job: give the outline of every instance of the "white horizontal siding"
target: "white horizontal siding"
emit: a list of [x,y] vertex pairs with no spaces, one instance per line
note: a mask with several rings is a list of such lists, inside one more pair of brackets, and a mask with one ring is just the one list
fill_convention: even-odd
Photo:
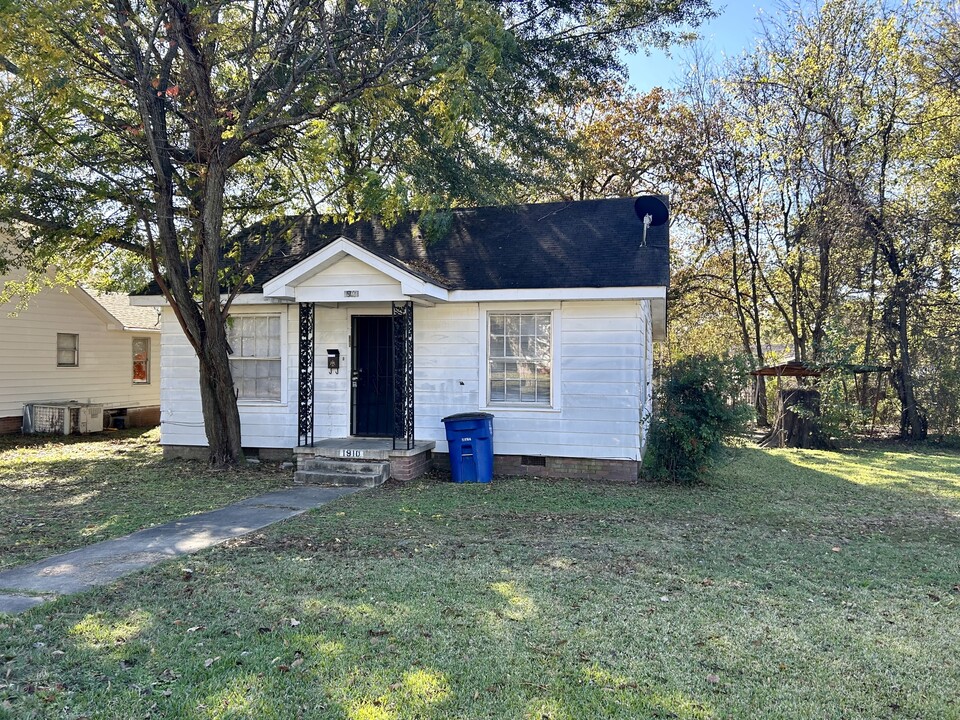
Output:
[[[649,314],[648,301],[570,301],[556,305],[559,333],[556,339],[555,377],[559,382],[559,405],[547,411],[493,406],[496,453],[622,459],[640,458],[640,422],[647,406],[645,384],[649,374]],[[435,441],[440,452],[447,451],[442,418],[450,414],[478,410],[486,371],[480,366],[481,344],[486,342],[484,323],[488,307],[469,302],[414,308],[416,438]],[[351,315],[389,315],[391,305],[385,304],[345,304],[335,308],[316,306],[315,349],[316,357],[314,425],[316,439],[350,435]],[[196,381],[196,359],[173,319],[164,322],[171,339],[164,344],[163,386],[165,394],[163,443],[205,444]],[[244,446],[293,447],[297,440],[297,306],[287,306],[286,406],[260,407],[240,406]],[[340,373],[327,372],[326,349],[340,350]],[[272,307],[251,308],[254,312],[276,310]],[[522,306],[539,310],[534,302]]]
[[[315,307],[315,343],[316,363],[314,407],[315,426],[314,430],[316,438],[333,437],[344,437],[350,435],[350,395],[351,355],[349,342],[350,318],[347,307],[333,308]],[[326,369],[328,348],[340,351],[340,373],[331,373]],[[380,314],[389,314],[390,306],[379,309]],[[336,269],[345,259],[330,269]],[[291,346],[291,352],[297,352],[296,347]]]
[[[0,306],[0,418],[21,416],[23,404],[47,400],[75,400],[102,404],[108,409],[157,406],[160,402],[160,371],[161,335],[155,332],[142,332],[108,329],[105,321],[67,291],[57,288],[46,288],[28,300],[27,308],[14,315],[16,302]],[[151,341],[151,384],[134,384],[132,380],[132,341],[133,337],[149,337]],[[75,367],[57,367],[57,333],[77,334],[79,338],[79,365]],[[11,277],[0,278],[1,286]]]
[[430,308],[414,308],[415,436],[419,439],[437,441],[438,450],[446,450],[442,418],[451,414],[477,410],[479,401],[479,309],[477,303],[440,305]]
[[[639,459],[639,433],[642,410],[641,371],[646,361],[644,326],[645,301],[562,302],[557,313],[560,335],[556,340],[555,377],[559,377],[559,406],[547,411],[492,406],[486,409],[494,414],[495,453],[625,459]],[[439,452],[447,449],[441,418],[448,414],[478,410],[481,384],[486,382],[485,369],[479,366],[480,342],[486,342],[484,317],[495,305],[455,304],[415,309],[416,436],[420,439],[436,440]],[[517,309],[551,309],[535,303],[509,305]]]
[[[164,307],[163,326],[164,339],[161,360],[161,443],[168,445],[207,445],[199,389],[198,359],[171,310]],[[296,354],[289,356],[289,348],[281,369],[286,379],[282,384],[281,401],[277,403],[257,403],[240,401],[239,406],[243,447],[287,448],[296,445],[296,399],[297,377]],[[280,313],[287,345],[297,346],[297,306],[237,306],[231,312],[235,314],[246,313]]]

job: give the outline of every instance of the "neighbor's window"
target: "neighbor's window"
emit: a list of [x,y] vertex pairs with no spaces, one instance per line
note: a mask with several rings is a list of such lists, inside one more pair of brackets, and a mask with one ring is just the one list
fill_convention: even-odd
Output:
[[57,363],[58,367],[77,367],[79,364],[79,335],[75,334],[57,333]]
[[132,379],[134,384],[150,384],[150,338],[133,338],[132,343]]
[[228,318],[227,337],[231,349],[230,366],[238,399],[279,401],[281,397],[281,362],[280,355],[281,333],[281,320],[279,315],[233,315]]
[[488,355],[488,403],[523,404],[549,406],[551,402],[551,346],[552,318],[550,312],[488,313],[489,340]]

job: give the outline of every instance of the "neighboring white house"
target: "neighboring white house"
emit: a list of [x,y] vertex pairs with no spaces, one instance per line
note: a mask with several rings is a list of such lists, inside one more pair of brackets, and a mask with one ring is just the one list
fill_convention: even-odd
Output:
[[[161,338],[158,311],[153,308],[131,306],[128,296],[119,294],[95,295],[81,288],[46,287],[29,299],[25,308],[17,312],[17,297],[0,307],[0,433],[17,432],[21,429],[23,406],[30,403],[73,401],[103,405],[109,416],[123,416],[126,426],[147,426],[159,423],[160,387],[156,360],[160,353]],[[0,276],[1,287],[19,275]]]
[[[433,241],[422,236],[415,218],[387,228],[373,222],[338,226],[318,218],[301,218],[257,270],[251,287],[240,295],[230,312],[231,364],[240,407],[244,447],[288,451],[330,438],[395,437],[404,448],[423,441],[440,453],[447,451],[442,417],[477,410],[493,413],[496,471],[550,476],[636,478],[650,412],[653,342],[665,338],[667,284],[669,276],[667,225],[649,228],[646,238],[632,198],[457,210],[447,231]],[[188,453],[206,444],[200,408],[197,359],[169,308],[164,309],[160,373],[163,445],[168,454]],[[155,288],[132,301],[150,305],[163,302]],[[261,226],[251,231],[263,237],[273,230]]]

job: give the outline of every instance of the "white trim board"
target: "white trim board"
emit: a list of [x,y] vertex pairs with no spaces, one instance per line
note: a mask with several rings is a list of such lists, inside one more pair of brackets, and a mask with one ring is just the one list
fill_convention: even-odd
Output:
[[[439,302],[463,302],[467,303],[488,302],[517,302],[542,301],[633,299],[666,300],[667,290],[664,286],[638,286],[634,287],[589,288],[537,288],[515,289],[463,290],[448,291],[445,298],[435,300]],[[242,293],[235,298],[234,303],[238,305],[253,304],[293,304],[299,301],[293,296],[269,296],[258,293]],[[139,306],[167,305],[164,296],[152,296],[131,296],[131,304]],[[220,298],[224,300],[228,297],[224,293]],[[340,301],[344,305],[352,303]]]

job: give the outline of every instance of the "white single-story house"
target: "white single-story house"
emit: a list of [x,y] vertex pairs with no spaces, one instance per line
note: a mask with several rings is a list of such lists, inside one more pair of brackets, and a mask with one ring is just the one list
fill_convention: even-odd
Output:
[[[351,438],[385,438],[392,444],[391,473],[401,479],[424,471],[433,455],[448,451],[442,417],[479,410],[493,414],[495,471],[551,476],[636,479],[652,403],[653,342],[665,338],[669,243],[667,224],[644,229],[632,198],[455,210],[449,227],[437,237],[425,237],[415,216],[388,227],[375,222],[336,224],[315,216],[299,218],[282,234],[230,311],[231,363],[240,409],[244,447],[273,457],[299,449],[299,457],[339,439],[339,457],[375,457],[347,449]],[[201,415],[197,359],[169,308],[164,308],[160,380],[162,413],[161,440],[168,454],[194,454],[206,443]],[[132,301],[150,306],[164,302],[154,287]],[[279,224],[250,230],[268,239]]]
[[[98,294],[79,287],[64,288],[51,286],[28,298],[26,306],[19,310],[16,296],[0,307],[0,433],[15,433],[21,430],[24,406],[31,404],[83,403],[103,406],[106,422],[120,416],[127,427],[157,425],[160,415],[159,373],[154,364],[161,351],[160,313],[156,308],[131,306],[126,294]],[[23,277],[15,272],[0,278],[0,288]]]

